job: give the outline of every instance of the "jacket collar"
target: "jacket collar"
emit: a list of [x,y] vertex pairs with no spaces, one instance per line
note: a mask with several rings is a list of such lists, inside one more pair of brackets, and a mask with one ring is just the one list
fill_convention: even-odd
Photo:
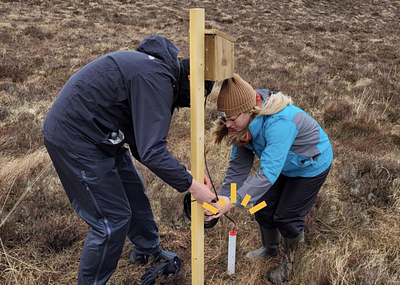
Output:
[[266,116],[258,116],[250,123],[249,128],[250,131],[252,135],[253,140],[257,139],[260,133],[264,122],[264,117]]

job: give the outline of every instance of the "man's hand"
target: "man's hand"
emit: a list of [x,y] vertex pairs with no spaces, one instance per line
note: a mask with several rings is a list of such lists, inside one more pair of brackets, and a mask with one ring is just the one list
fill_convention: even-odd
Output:
[[216,195],[210,191],[210,187],[197,181],[198,180],[193,179],[191,187],[188,190],[193,196],[197,202],[203,205],[204,201],[210,204],[214,203],[212,201],[217,199]]
[[[211,191],[212,186],[211,181],[207,175],[205,173],[204,176],[204,183]],[[191,171],[187,170],[190,174],[191,174]]]
[[204,178],[204,183],[211,191],[212,186],[211,181],[207,175],[205,173]]

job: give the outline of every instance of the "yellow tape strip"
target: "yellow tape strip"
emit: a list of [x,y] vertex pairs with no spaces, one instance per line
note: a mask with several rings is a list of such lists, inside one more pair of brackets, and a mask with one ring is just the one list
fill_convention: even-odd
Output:
[[250,213],[253,214],[258,211],[267,206],[266,202],[264,201],[251,208],[249,210]]
[[251,197],[250,195],[246,194],[241,204],[241,206],[242,204],[245,208],[248,203]]
[[204,202],[202,206],[204,208],[215,214],[217,214],[218,210],[218,209],[205,202]]
[[237,195],[236,197],[237,189],[237,184],[235,183],[231,183],[231,203],[236,203],[237,201]]

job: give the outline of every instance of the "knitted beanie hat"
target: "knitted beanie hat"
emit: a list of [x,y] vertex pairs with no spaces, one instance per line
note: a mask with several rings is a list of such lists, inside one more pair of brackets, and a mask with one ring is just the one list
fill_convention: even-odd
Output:
[[223,81],[219,95],[217,101],[217,111],[224,112],[226,117],[230,117],[250,110],[256,106],[256,92],[251,85],[242,79],[238,74],[234,74],[232,78],[227,79]]

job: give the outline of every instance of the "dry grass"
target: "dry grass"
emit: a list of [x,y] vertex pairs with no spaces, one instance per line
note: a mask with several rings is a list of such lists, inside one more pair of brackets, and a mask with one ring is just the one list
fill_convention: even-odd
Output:
[[[0,5],[0,284],[75,284],[81,249],[86,235],[87,227],[73,211],[42,144],[41,126],[48,109],[66,80],[81,67],[104,53],[116,50],[134,49],[141,40],[151,34],[160,34],[169,38],[180,47],[182,56],[188,56],[189,8],[206,8],[206,28],[218,29],[236,38],[235,53],[235,70],[254,86],[278,90],[291,95],[295,102],[316,118],[330,136],[334,147],[335,159],[331,173],[307,219],[306,243],[297,254],[294,274],[290,284],[381,285],[400,283],[400,226],[398,220],[400,212],[400,64],[399,53],[400,34],[399,1],[313,1],[309,0],[295,1],[226,0],[222,1],[188,1],[72,0],[68,1],[54,0],[4,0]],[[273,259],[250,262],[244,259],[244,254],[260,245],[256,222],[248,212],[236,210],[230,214],[237,224],[238,230],[236,273],[232,276],[226,274],[226,263],[228,232],[233,226],[229,220],[221,219],[217,226],[205,232],[205,284],[267,284],[267,274],[280,263],[280,256]],[[166,185],[141,165],[136,164],[146,184],[160,229],[161,241],[165,249],[176,251],[184,261],[181,273],[168,279],[168,284],[191,284],[190,225],[182,211],[183,196]],[[229,148],[212,145],[210,129],[216,114],[215,93],[206,105],[206,149],[208,166],[216,188],[221,184],[229,156]],[[174,115],[169,138],[169,150],[190,167],[190,110],[181,110]],[[111,281],[127,285],[138,284],[145,269],[131,265],[127,255],[132,248],[127,240],[117,269]]]

